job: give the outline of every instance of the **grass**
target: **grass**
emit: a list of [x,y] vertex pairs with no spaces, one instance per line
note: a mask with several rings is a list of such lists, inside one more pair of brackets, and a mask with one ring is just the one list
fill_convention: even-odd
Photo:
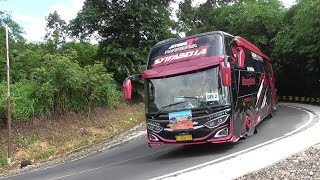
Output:
[[[0,142],[1,146],[0,151],[0,173],[2,173],[18,166],[21,161],[25,160],[29,160],[34,163],[39,162],[44,162],[80,150],[85,147],[105,141],[121,133],[126,131],[144,120],[144,105],[141,103],[136,103],[134,104],[122,104],[116,109],[109,109],[97,108],[92,111],[90,118],[83,112],[66,114],[53,120],[34,119],[27,123],[15,125],[13,129],[12,139],[13,159],[13,163],[10,165],[7,164],[6,154],[7,152],[6,148],[7,144],[5,135],[0,137]],[[1,134],[6,133],[4,128],[0,132]]]

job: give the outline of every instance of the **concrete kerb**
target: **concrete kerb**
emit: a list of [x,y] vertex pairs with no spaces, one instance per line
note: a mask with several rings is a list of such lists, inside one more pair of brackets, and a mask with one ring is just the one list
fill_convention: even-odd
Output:
[[318,133],[320,128],[320,123],[319,119],[320,115],[320,107],[309,105],[293,103],[279,103],[282,105],[295,107],[311,111],[313,113],[308,112],[309,116],[315,121],[316,121],[314,125],[306,130],[292,134],[290,133],[284,137],[276,138],[265,145],[263,143],[261,147],[247,150],[249,151],[240,152],[232,154],[229,158],[221,162],[219,161],[212,161],[199,166],[194,169],[188,167],[187,171],[182,171],[159,177],[154,179],[191,179],[199,178],[204,179],[220,179],[226,180],[227,179],[233,179],[272,165],[290,156],[306,149],[312,146],[320,143],[320,133]]

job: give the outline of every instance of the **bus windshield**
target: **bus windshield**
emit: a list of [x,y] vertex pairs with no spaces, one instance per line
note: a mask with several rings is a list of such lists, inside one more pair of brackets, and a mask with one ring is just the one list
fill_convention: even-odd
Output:
[[193,60],[202,57],[207,57],[221,55],[223,54],[223,46],[222,35],[218,34],[207,34],[209,35],[204,35],[181,40],[168,43],[156,47],[152,49],[149,56],[148,65],[148,69],[159,66],[161,66],[170,64],[184,61]]
[[[182,109],[203,108],[209,108],[217,106],[226,105],[230,104],[228,87],[223,86],[221,82],[220,71],[218,66],[214,68],[205,70],[189,74],[181,75],[167,78],[159,79],[151,79],[147,80],[147,92],[146,96],[147,112],[157,112],[164,107],[169,107],[164,111],[169,111]],[[173,106],[169,105],[173,104]]]

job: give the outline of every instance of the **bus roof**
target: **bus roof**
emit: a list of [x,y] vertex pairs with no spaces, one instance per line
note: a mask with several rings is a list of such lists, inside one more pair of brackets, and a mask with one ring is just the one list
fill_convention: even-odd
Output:
[[[159,42],[153,47],[152,48],[152,49],[162,45],[176,41],[185,40],[196,37],[205,35],[214,34],[219,34],[223,35],[225,34],[229,35],[229,34],[222,31],[210,31],[212,32],[201,33],[189,36],[182,38],[170,38]],[[231,34],[230,36],[232,36]]]
[[195,37],[212,34],[218,34],[230,36],[235,38],[238,46],[240,46],[250,50],[268,60],[269,61],[271,61],[271,58],[262,53],[262,51],[256,46],[250,42],[243,38],[239,36],[234,36],[230,34],[223,31],[212,31],[210,32],[203,33],[192,35],[193,36],[189,36],[182,38],[171,38],[158,42],[152,49],[162,45],[176,41],[184,40],[185,39],[189,39]]

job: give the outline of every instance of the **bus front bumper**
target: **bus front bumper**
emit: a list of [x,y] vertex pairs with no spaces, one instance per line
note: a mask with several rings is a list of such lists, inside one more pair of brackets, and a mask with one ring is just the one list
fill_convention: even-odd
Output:
[[[148,143],[150,145],[173,144],[180,145],[186,145],[201,144],[210,143],[217,144],[222,143],[235,142],[239,140],[239,138],[233,135],[232,132],[232,126],[228,125],[224,125],[211,131],[208,134],[208,129],[187,130],[181,131],[176,131],[161,133],[155,133],[147,129],[147,133]],[[187,138],[183,138],[185,137],[189,137]],[[162,134],[163,136],[160,135]]]

